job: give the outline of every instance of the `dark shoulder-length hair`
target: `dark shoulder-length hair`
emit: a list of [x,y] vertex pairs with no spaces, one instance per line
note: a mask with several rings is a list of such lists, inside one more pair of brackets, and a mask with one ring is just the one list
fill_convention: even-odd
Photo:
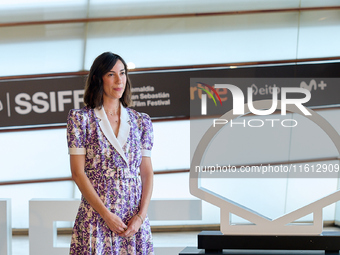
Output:
[[92,108],[101,107],[103,104],[103,91],[104,93],[103,85],[103,81],[102,77],[113,68],[119,59],[123,63],[127,79],[126,78],[126,83],[125,90],[120,100],[120,101],[125,108],[131,105],[131,83],[128,76],[128,72],[127,65],[123,59],[118,55],[111,52],[105,52],[98,56],[94,61],[90,69],[86,82],[84,96],[84,104],[88,107]]

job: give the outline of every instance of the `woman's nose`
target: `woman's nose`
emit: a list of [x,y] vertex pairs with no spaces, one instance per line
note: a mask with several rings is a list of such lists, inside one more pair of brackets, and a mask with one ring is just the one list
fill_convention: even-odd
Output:
[[117,75],[115,81],[116,79],[116,83],[121,83],[122,79],[123,78],[119,76],[121,75]]

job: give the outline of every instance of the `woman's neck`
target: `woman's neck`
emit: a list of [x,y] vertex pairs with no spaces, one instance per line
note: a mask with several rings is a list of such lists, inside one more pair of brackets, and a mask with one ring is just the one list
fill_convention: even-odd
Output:
[[119,115],[120,113],[120,104],[119,100],[105,100],[103,103],[104,110],[111,115]]

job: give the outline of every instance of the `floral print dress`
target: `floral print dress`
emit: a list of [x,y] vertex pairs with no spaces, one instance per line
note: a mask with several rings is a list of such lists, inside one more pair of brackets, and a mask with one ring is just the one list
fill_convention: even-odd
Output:
[[[78,110],[71,110],[68,117],[67,134],[69,151],[70,155],[85,155],[85,172],[97,193],[107,208],[120,217],[125,224],[139,211],[142,189],[139,173],[139,167],[143,156],[150,157],[153,144],[153,132],[151,120],[147,114],[139,113],[132,109],[124,108],[121,104],[121,122],[117,138],[113,132],[103,107],[94,109],[85,107]],[[115,254],[119,255],[128,254],[148,255],[153,253],[153,248],[150,224],[147,217],[137,233],[131,237],[121,237],[111,231],[101,217],[91,206],[83,196],[74,224],[70,250],[70,254],[84,255],[91,254]]]

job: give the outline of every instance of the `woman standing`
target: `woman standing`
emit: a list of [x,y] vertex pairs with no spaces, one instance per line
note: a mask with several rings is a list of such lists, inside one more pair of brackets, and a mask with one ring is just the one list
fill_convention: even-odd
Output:
[[74,226],[70,250],[70,254],[153,254],[153,248],[151,232],[147,212],[151,197],[153,184],[153,172],[150,155],[153,144],[153,132],[151,120],[147,114],[139,113],[128,107],[131,102],[131,86],[127,73],[127,66],[124,60],[119,56],[110,52],[105,52],[96,58],[92,65],[86,82],[84,98],[85,107],[78,110],[70,110],[67,129],[72,177],[83,195]]

